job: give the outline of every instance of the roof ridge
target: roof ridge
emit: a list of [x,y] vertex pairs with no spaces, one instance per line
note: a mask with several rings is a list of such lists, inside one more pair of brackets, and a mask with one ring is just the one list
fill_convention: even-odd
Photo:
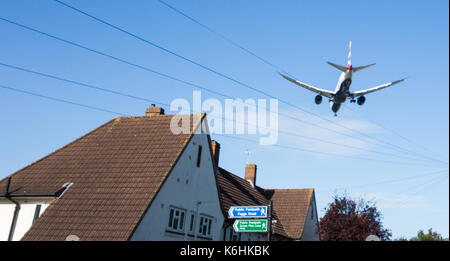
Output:
[[189,113],[171,114],[165,114],[161,115],[153,116],[150,117],[145,115],[139,116],[119,116],[117,117],[128,118],[143,118],[156,119],[161,118],[172,117],[176,115],[194,116],[202,116],[202,117],[207,114],[204,112],[200,113]]

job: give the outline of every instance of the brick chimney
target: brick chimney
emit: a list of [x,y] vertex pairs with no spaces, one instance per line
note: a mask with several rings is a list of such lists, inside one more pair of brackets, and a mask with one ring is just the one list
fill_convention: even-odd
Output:
[[149,106],[146,111],[146,116],[150,117],[155,116],[164,115],[164,109],[160,107],[155,107],[155,104],[152,104],[150,108]]
[[217,167],[219,162],[220,149],[220,145],[217,141],[213,140],[212,139],[211,143],[213,159],[216,165]]
[[249,181],[252,184],[253,188],[256,184],[256,174],[257,168],[256,164],[246,164],[245,171],[245,180]]

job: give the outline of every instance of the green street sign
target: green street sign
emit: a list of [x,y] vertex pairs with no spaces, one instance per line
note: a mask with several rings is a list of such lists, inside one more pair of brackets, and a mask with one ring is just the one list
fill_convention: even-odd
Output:
[[245,219],[238,219],[234,221],[233,227],[235,232],[267,232],[267,220],[265,219],[249,219],[251,220]]

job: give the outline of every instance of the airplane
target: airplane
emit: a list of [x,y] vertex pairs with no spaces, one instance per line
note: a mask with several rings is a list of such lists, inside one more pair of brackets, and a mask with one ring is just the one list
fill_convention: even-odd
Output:
[[352,80],[353,73],[369,67],[375,65],[375,63],[358,67],[353,67],[351,63],[351,40],[349,46],[348,60],[347,67],[328,62],[327,63],[332,66],[336,68],[342,72],[337,83],[337,85],[334,92],[327,90],[318,88],[289,77],[281,73],[279,73],[282,77],[293,83],[318,94],[315,98],[315,103],[319,105],[322,101],[322,96],[329,98],[331,111],[332,110],[337,117],[337,113],[341,106],[347,99],[351,99],[350,102],[353,103],[357,102],[359,106],[360,105],[364,105],[366,99],[364,95],[383,89],[401,82],[405,80],[406,78],[399,80],[380,85],[369,89],[357,91],[352,93],[350,91],[350,87]]

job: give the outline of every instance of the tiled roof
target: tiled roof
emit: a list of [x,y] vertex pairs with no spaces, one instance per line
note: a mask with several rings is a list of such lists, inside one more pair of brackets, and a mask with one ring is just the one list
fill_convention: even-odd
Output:
[[[227,212],[231,206],[242,206],[265,205],[269,205],[269,201],[264,195],[264,190],[256,186],[253,188],[249,182],[219,167],[216,177],[219,186],[222,211],[226,217],[228,216]],[[278,222],[274,224],[273,228],[273,232],[284,237],[289,237],[285,232],[281,223]],[[272,214],[273,219],[278,220],[276,211],[273,211]],[[227,221],[232,222],[231,219]]]
[[268,205],[270,200],[272,200],[272,218],[278,221],[273,226],[274,233],[287,238],[294,239],[300,239],[302,234],[305,221],[313,189],[263,189],[257,186],[253,187],[248,181],[221,168],[218,168],[216,179],[219,185],[221,204],[223,213],[227,216],[228,209],[232,206],[261,205]]
[[265,193],[268,198],[272,200],[274,210],[278,215],[280,221],[289,237],[295,239],[300,239],[302,235],[304,226],[313,194],[313,189],[266,189]]
[[[107,123],[40,160],[13,174],[10,187],[11,195],[20,194],[53,194],[68,182],[74,183],[63,196],[52,203],[21,240],[63,240],[70,235],[76,235],[82,240],[128,240],[143,215],[192,136],[192,132],[188,134],[173,135],[170,129],[170,124],[173,114],[148,117],[119,117]],[[198,124],[205,114],[190,117]],[[6,178],[0,181],[0,192],[5,190]]]

